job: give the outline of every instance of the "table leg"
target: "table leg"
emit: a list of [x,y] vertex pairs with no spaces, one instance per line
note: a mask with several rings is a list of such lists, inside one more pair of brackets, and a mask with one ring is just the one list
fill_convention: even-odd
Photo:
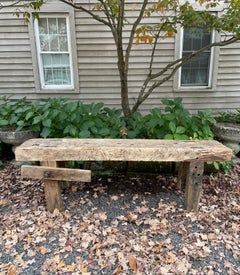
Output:
[[177,185],[177,189],[181,190],[185,188],[186,182],[187,173],[188,169],[188,162],[181,162],[179,163],[178,174]]
[[[50,180],[46,178],[44,180],[44,189],[46,202],[48,211],[52,212],[55,210],[53,209],[58,209],[59,211],[63,210],[63,206],[64,206],[61,195],[61,188],[59,182],[56,180]],[[57,162],[55,161],[45,161],[40,163],[43,166],[53,167],[57,167]]]
[[198,209],[200,199],[202,191],[202,183],[204,168],[204,162],[188,162],[186,166],[186,178],[185,205],[187,210],[190,211],[197,211]]

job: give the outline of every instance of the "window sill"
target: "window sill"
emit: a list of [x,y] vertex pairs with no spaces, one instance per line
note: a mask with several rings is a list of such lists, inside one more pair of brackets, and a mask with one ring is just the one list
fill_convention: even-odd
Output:
[[54,88],[56,89],[42,89],[36,90],[36,93],[41,94],[67,94],[71,93],[72,94],[79,94],[79,91],[73,88],[65,89],[67,88],[61,89],[60,88],[58,89]]
[[204,91],[209,92],[213,92],[215,91],[214,87],[206,87],[196,86],[193,86],[189,87],[182,87],[174,88],[174,92],[206,92]]

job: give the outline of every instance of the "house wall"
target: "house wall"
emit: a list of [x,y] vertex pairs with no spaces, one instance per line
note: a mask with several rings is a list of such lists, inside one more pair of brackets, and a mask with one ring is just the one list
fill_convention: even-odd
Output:
[[[72,21],[75,37],[71,40],[76,50],[74,58],[75,66],[75,89],[66,91],[58,90],[41,90],[39,84],[39,78],[33,28],[33,24],[25,24],[22,19],[13,16],[14,8],[5,8],[1,10],[0,23],[0,95],[12,95],[16,98],[26,96],[31,100],[58,96],[81,100],[87,103],[102,101],[112,107],[120,108],[120,86],[117,65],[117,59],[114,42],[111,34],[107,27],[97,22],[84,12],[74,11],[69,7],[62,6],[50,5],[42,8],[42,12],[70,12],[72,16]],[[184,106],[192,112],[199,110],[214,109],[215,111],[232,110],[239,108],[240,104],[240,42],[215,50],[214,67],[214,84],[212,89],[178,89],[176,84],[178,75],[157,88],[141,107],[140,111],[147,112],[152,108],[161,106],[161,98],[183,97]],[[147,44],[133,46],[132,55],[129,66],[129,82],[131,101],[133,103],[148,71],[151,49],[151,45]],[[161,68],[178,55],[179,44],[179,36],[164,39],[158,46],[154,68]],[[134,15],[138,10],[138,6],[130,3],[127,13],[131,15],[129,20],[133,21]],[[124,32],[125,44],[129,35],[130,26],[126,26],[126,31]],[[90,1],[83,1],[87,7]]]
[[15,94],[16,96],[20,96],[23,94],[30,94],[34,92],[34,78],[32,60],[29,35],[28,30],[28,25],[24,24],[23,20],[13,16],[13,9],[5,8],[0,11],[0,78],[0,94],[2,95]]

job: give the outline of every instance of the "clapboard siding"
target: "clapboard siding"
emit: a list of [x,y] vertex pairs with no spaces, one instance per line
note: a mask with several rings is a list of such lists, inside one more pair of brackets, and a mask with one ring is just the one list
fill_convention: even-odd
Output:
[[[226,106],[223,105],[222,108],[226,109],[239,109],[240,105],[240,54],[239,56],[240,48],[240,43],[238,42],[227,46],[220,49],[219,64],[217,86],[219,94],[225,98],[226,102]],[[219,98],[218,102],[218,106],[222,105]]]
[[22,19],[20,19],[13,15],[14,9],[7,8],[1,10],[0,25],[0,84],[1,94],[17,95],[21,96],[22,93],[34,93],[35,89],[34,75],[33,71],[31,49],[29,41],[28,25],[24,23]]
[[240,108],[240,47],[240,43],[239,42],[223,47],[222,46],[219,50],[218,63],[217,72],[216,89],[210,92],[204,91],[195,93],[190,91],[189,93],[185,92],[181,92],[180,94],[183,98],[184,105],[192,112],[196,110],[202,110],[213,109],[214,112],[224,111],[235,110]]
[[[98,98],[101,101],[107,102],[114,106],[119,106],[120,100],[120,85],[117,64],[116,48],[111,34],[106,26],[97,23],[84,13],[76,13],[76,16],[77,42],[80,82],[80,96],[85,100],[94,100],[94,97]],[[149,63],[151,51],[151,45],[146,44],[138,45],[134,44],[132,47],[132,51],[129,66],[129,79],[128,83],[132,104],[136,97],[148,72]],[[171,61],[173,60],[175,47],[174,46],[174,39],[172,38],[159,43],[156,53],[154,68],[161,69]],[[167,95],[168,92],[172,93],[173,82],[170,81],[161,87],[162,93],[155,91],[152,99],[160,98]],[[131,26],[126,24],[123,34],[123,39],[124,45],[126,48],[130,32]],[[138,13],[138,10],[132,11],[131,6],[127,15],[131,14],[130,21],[134,21],[134,13]],[[98,92],[91,96],[95,86],[98,88]],[[149,110],[149,107],[147,103],[146,105]],[[112,97],[109,98],[109,93]],[[101,96],[102,91],[104,94]],[[105,97],[106,93],[108,97]]]
[[[84,12],[74,11],[74,26],[76,41],[76,59],[79,79],[79,84],[74,91],[51,91],[39,90],[35,80],[39,77],[33,67],[38,65],[34,54],[34,40],[27,24],[20,18],[13,16],[14,8],[7,8],[1,11],[0,24],[0,94],[14,94],[16,98],[26,96],[33,100],[40,98],[56,97],[58,96],[81,100],[87,103],[101,101],[112,107],[120,108],[120,84],[117,63],[116,47],[110,31],[107,26],[97,22]],[[216,82],[213,90],[182,90],[174,88],[174,80],[171,79],[155,90],[139,110],[146,113],[154,107],[161,107],[161,98],[167,98],[182,97],[184,105],[191,112],[198,110],[214,109],[215,111],[232,110],[240,107],[240,43],[235,43],[219,49],[219,55],[215,61],[219,65],[215,68]],[[129,80],[130,102],[134,102],[148,72],[152,45],[146,44],[133,44],[129,67]],[[179,46],[176,42],[175,37],[165,39],[158,43],[153,67],[154,72],[165,67],[170,62],[174,60],[175,52]],[[128,18],[130,23],[134,22],[142,0],[125,0],[128,4],[126,10]],[[126,48],[131,28],[131,24],[126,23],[123,34],[124,47]],[[84,0],[86,9],[95,0]],[[155,18],[145,18],[144,22],[150,22]],[[1,3],[11,2],[2,0]],[[56,4],[53,3],[53,11]]]

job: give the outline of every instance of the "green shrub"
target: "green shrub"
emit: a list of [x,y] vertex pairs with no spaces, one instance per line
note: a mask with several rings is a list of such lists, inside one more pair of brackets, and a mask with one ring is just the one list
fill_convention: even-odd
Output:
[[31,129],[33,124],[33,120],[38,113],[38,110],[40,102],[38,101],[33,102],[29,101],[25,97],[21,99],[12,99],[9,97],[4,96],[0,98],[0,128],[3,127],[11,127],[17,130],[22,130],[20,129],[26,128]]
[[82,104],[84,103],[77,101],[71,102],[64,99],[50,99],[40,109],[40,113],[38,117],[36,117],[33,123],[36,123],[40,128],[40,136],[45,137],[61,137],[84,138],[99,138],[110,137],[108,138],[120,137],[121,120],[121,111],[104,107],[103,103]]
[[7,126],[14,126],[19,130],[27,127],[35,131],[40,132],[40,136],[44,138],[50,137],[55,138],[67,137],[78,138],[145,138],[168,139],[213,139],[213,133],[209,125],[216,122],[213,117],[211,111],[199,112],[195,115],[191,115],[188,111],[183,108],[181,98],[177,98],[172,100],[164,99],[162,101],[165,109],[156,108],[152,109],[150,113],[144,116],[138,112],[134,113],[132,117],[123,117],[121,110],[106,107],[103,103],[84,104],[80,101],[71,101],[65,98],[55,98],[43,99],[33,102],[29,101],[25,98],[17,100],[6,97],[0,98],[0,127]]
[[154,108],[149,115],[145,116],[145,123],[148,133],[148,138],[169,139],[181,140],[188,139],[213,139],[214,136],[212,131],[210,125],[215,122],[211,111],[201,112],[200,111],[195,115],[191,115],[188,111],[183,108],[181,98],[177,98],[173,100],[169,100],[163,99],[162,102],[165,106],[164,112],[158,108]]
[[237,112],[227,112],[229,111],[224,112],[220,112],[216,118],[217,121],[220,122],[227,122],[240,124],[240,109],[239,109],[237,110],[235,111]]

